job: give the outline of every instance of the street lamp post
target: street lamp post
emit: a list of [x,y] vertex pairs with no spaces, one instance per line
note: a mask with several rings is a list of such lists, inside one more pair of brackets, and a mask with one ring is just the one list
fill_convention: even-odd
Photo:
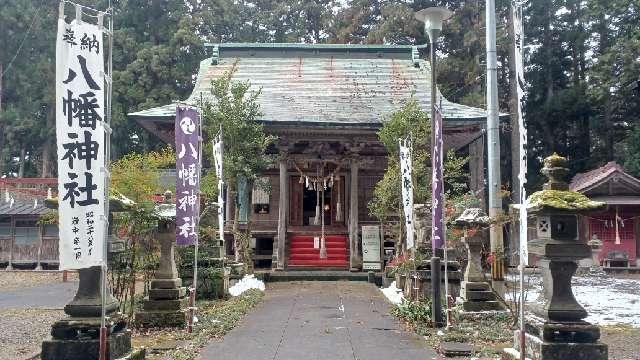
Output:
[[430,40],[431,86],[431,112],[432,134],[431,138],[432,150],[432,168],[434,169],[432,181],[433,190],[432,203],[432,247],[433,253],[430,264],[431,272],[432,300],[432,312],[434,325],[440,327],[445,325],[442,315],[442,309],[440,285],[441,281],[441,270],[440,259],[436,251],[440,245],[444,243],[444,219],[443,208],[444,196],[442,176],[442,140],[442,125],[436,123],[436,106],[437,102],[436,75],[436,52],[437,40],[441,32],[444,21],[451,17],[452,12],[444,8],[431,7],[418,11],[415,15],[416,19],[425,23],[425,31],[428,35]]

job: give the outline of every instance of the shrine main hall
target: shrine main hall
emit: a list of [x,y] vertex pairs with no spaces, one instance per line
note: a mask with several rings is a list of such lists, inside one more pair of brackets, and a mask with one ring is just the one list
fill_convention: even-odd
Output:
[[[310,268],[362,269],[362,226],[382,226],[369,213],[367,207],[375,185],[385,173],[387,152],[376,135],[385,120],[408,100],[415,99],[424,111],[429,112],[431,88],[429,63],[420,57],[418,47],[401,45],[350,45],[229,43],[208,45],[211,56],[201,61],[193,93],[183,102],[196,106],[203,101],[212,101],[211,81],[236,66],[232,81],[249,81],[253,89],[262,91],[258,99],[265,131],[278,139],[271,150],[278,160],[276,165],[261,175],[270,187],[238,188],[239,219],[240,228],[249,220],[251,224],[253,255],[256,266],[278,269]],[[442,98],[445,151],[451,149],[462,155],[469,155],[468,182],[469,190],[484,198],[485,110],[454,103]],[[167,143],[173,144],[176,103],[128,114],[132,119]],[[236,202],[227,193],[225,237],[230,238]],[[321,174],[329,181],[325,191],[320,191],[307,183],[307,177],[315,177]],[[317,242],[323,228],[325,233],[327,256],[321,257]],[[383,237],[383,248],[393,249],[393,238]],[[324,227],[316,216],[319,208],[324,220]]]

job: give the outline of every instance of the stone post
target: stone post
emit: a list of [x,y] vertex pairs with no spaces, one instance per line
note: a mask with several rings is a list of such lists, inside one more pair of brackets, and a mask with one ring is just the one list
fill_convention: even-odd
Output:
[[[541,257],[539,264],[543,277],[543,306],[533,307],[533,314],[527,316],[526,325],[525,347],[529,358],[544,360],[578,359],[583,360],[602,360],[608,358],[608,346],[597,341],[601,335],[599,327],[582,320],[588,316],[587,312],[576,300],[572,291],[571,280],[577,268],[577,260],[591,256],[591,248],[586,244],[578,241],[578,214],[602,209],[606,204],[591,201],[582,194],[570,191],[565,179],[568,172],[566,159],[555,154],[544,160],[543,174],[549,179],[542,190],[531,195],[528,201],[530,214],[534,217],[537,235],[529,244],[530,252]],[[517,332],[515,344],[519,349],[519,336]]]
[[182,281],[178,276],[174,255],[175,247],[175,220],[164,218],[159,221],[157,237],[160,243],[161,251],[159,268],[155,274],[154,278],[151,282],[148,296],[143,303],[143,310],[135,315],[136,323],[143,327],[185,327],[188,322],[186,288],[182,286]]
[[284,270],[285,266],[285,254],[287,230],[287,223],[289,208],[289,200],[288,189],[289,185],[288,172],[288,162],[284,156],[279,159],[279,193],[278,216],[278,229],[276,245],[273,250],[272,267],[277,270]]
[[479,208],[471,208],[465,210],[455,221],[454,225],[463,229],[465,234],[462,240],[467,249],[468,260],[461,286],[461,297],[463,300],[463,309],[469,312],[473,312],[497,310],[504,310],[501,304],[496,300],[496,296],[489,285],[485,280],[482,269],[481,262],[481,253],[483,242],[483,234],[490,224],[489,218],[483,210]]
[[349,214],[350,263],[350,271],[358,271],[360,267],[361,263],[359,258],[358,247],[359,238],[358,233],[358,216],[359,212],[358,205],[358,169],[359,171],[358,157],[352,159],[350,163],[350,191]]
[[[52,339],[43,341],[41,359],[46,360],[85,360],[98,359],[99,345],[99,337],[101,321],[101,293],[100,288],[101,268],[98,266],[79,270],[79,283],[77,292],[73,300],[65,306],[64,311],[69,317],[53,323],[51,333]],[[131,334],[127,327],[127,323],[120,313],[116,312],[119,306],[118,301],[109,293],[106,301],[107,353],[107,359],[120,359],[129,355],[128,359],[144,359],[144,352],[136,354],[131,354]]]

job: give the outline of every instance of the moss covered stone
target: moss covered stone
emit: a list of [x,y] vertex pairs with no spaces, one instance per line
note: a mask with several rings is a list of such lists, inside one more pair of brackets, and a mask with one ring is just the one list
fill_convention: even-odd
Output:
[[586,196],[580,193],[574,191],[554,190],[544,190],[533,193],[528,199],[529,208],[545,208],[561,210],[582,211],[592,211],[601,209],[605,207],[605,203],[591,200]]
[[553,154],[544,159],[544,165],[549,168],[554,167],[565,167],[567,164],[567,159],[564,157],[554,152]]

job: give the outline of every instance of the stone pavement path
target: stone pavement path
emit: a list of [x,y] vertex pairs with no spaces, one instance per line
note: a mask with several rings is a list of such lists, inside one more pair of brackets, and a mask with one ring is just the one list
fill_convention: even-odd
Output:
[[[340,360],[344,359],[359,360],[387,360],[436,359],[436,355],[421,338],[403,331],[394,317],[388,314],[390,306],[375,286],[361,282],[291,282],[268,284],[264,303],[247,316],[239,326],[227,334],[223,341],[214,341],[205,348],[201,356],[201,360]],[[344,313],[339,309],[342,302]]]
[[32,287],[21,289],[0,290],[0,309],[4,310],[9,309],[25,309],[38,307],[43,308],[61,309],[72,299],[76,292],[78,285],[78,281],[70,281],[65,283],[61,282],[38,285]]

